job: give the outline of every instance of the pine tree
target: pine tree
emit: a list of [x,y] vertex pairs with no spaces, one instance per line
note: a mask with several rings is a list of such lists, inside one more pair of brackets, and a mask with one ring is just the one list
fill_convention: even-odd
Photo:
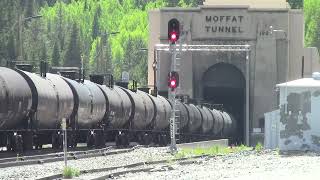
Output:
[[85,0],[84,5],[84,11],[87,11],[88,9],[88,4],[87,0]]
[[79,41],[78,28],[76,23],[74,23],[73,26],[71,35],[70,39],[70,43],[66,53],[65,56],[64,66],[75,67],[80,67],[81,65],[81,57]]
[[55,42],[52,55],[52,60],[51,65],[54,66],[59,66],[60,64],[60,59],[59,44],[56,42]]
[[93,22],[92,33],[92,38],[95,39],[98,35],[99,37],[100,32],[99,27],[99,18],[101,14],[101,8],[102,7],[98,6],[95,13]]
[[57,22],[58,21],[57,25],[58,37],[60,45],[61,50],[64,50],[64,40],[65,38],[63,28],[63,15],[62,2],[59,2],[58,15],[57,19],[58,18]]
[[108,37],[104,36],[103,41],[102,40],[103,44],[106,44],[106,52],[103,54],[105,54],[105,58],[104,56],[106,63],[105,61],[106,69],[106,73],[110,73],[111,74],[113,73],[112,64],[111,55],[111,51],[110,44],[108,40]]
[[34,15],[34,0],[27,0],[27,6],[26,13],[26,17],[30,17]]
[[292,9],[299,9],[303,8],[303,0],[288,0],[288,2],[290,5]]
[[39,60],[46,61],[47,61],[47,54],[46,45],[44,42],[43,45],[41,49],[41,53],[40,57],[41,59]]
[[16,60],[17,56],[16,54],[15,43],[14,36],[11,34],[9,38],[9,43],[8,41],[7,47],[8,57],[10,61]]

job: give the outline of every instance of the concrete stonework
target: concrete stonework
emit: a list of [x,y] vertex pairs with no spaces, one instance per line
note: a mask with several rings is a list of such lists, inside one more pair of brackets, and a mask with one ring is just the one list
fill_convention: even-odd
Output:
[[[275,85],[283,82],[300,78],[302,69],[302,57],[306,54],[304,60],[304,73],[305,77],[311,76],[312,71],[319,70],[311,67],[319,67],[318,54],[314,49],[305,48],[303,43],[304,27],[303,12],[300,10],[292,10],[285,7],[269,8],[263,8],[259,6],[253,6],[247,5],[216,5],[200,6],[197,8],[163,8],[159,10],[154,10],[149,12],[149,18],[150,34],[149,38],[148,85],[154,85],[154,48],[156,44],[168,44],[167,36],[168,21],[175,17],[181,24],[186,34],[186,40],[182,43],[186,44],[209,45],[250,45],[251,50],[249,56],[249,77],[246,77],[246,54],[243,52],[189,52],[183,53],[181,57],[180,76],[180,88],[179,93],[186,95],[193,99],[205,99],[204,94],[204,75],[217,64],[224,63],[231,65],[237,68],[250,83],[249,84],[250,136],[254,138],[253,129],[263,129],[264,113],[277,109],[277,93],[275,90]],[[170,70],[171,60],[171,55],[164,52],[159,52],[159,58],[157,64],[157,70],[159,75],[156,79],[158,91],[164,93],[168,91],[167,84],[167,75]],[[234,86],[231,84],[224,84],[218,80],[216,82],[221,83],[216,85],[225,87]],[[211,77],[215,80],[222,77]]]

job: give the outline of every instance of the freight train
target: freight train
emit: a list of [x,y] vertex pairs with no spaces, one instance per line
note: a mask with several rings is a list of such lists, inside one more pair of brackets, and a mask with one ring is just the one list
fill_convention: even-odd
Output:
[[[117,145],[127,145],[131,141],[137,141],[143,144],[155,143],[165,146],[170,140],[170,119],[172,108],[172,102],[160,95],[154,96],[139,90],[133,91],[126,88],[114,85],[108,86],[104,85],[103,81],[70,79],[59,74],[46,73],[40,75],[15,68],[0,67],[0,147],[7,147],[7,150],[18,151],[40,148],[45,144],[52,144],[52,148],[62,148],[62,123],[65,119],[68,138],[68,145],[73,148],[79,143],[87,143],[87,147],[100,147],[105,145],[106,141],[115,141]],[[229,137],[235,136],[236,121],[229,113],[204,106],[178,102],[177,107],[177,119],[181,142],[205,139]]]

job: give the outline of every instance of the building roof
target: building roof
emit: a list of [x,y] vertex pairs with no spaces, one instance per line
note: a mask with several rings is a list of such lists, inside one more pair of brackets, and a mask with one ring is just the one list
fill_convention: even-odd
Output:
[[290,87],[319,87],[320,89],[320,80],[317,80],[313,78],[302,78],[304,79],[293,80],[295,81],[290,81],[285,83],[277,84],[277,87],[287,87],[285,86]]
[[205,0],[204,5],[205,6],[225,6],[234,5],[232,6],[238,5],[242,5],[240,6],[246,5],[250,7],[251,8],[281,8],[285,9],[290,7],[286,1],[287,0]]

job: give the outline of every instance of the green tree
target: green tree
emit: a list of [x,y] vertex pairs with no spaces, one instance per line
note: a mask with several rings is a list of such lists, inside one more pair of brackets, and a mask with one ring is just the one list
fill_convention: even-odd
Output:
[[307,46],[313,46],[318,48],[319,51],[320,45],[320,1],[318,0],[305,0],[304,3],[305,26],[305,42]]
[[47,61],[47,52],[46,45],[44,42],[43,45],[41,49],[41,53],[40,58],[41,61]]
[[27,6],[26,13],[26,17],[30,17],[34,15],[34,0],[27,0]]
[[290,5],[292,9],[302,9],[304,4],[303,0],[288,0],[288,2]]
[[63,17],[64,19],[63,12],[64,14],[63,7],[63,3],[61,2],[59,2],[57,6],[58,6],[58,10],[57,17],[56,21],[58,21],[57,26],[58,26],[57,28],[58,38],[60,43],[60,47],[63,51],[64,49],[64,45],[65,41],[64,43],[65,37],[63,27]]
[[9,38],[8,44],[7,45],[7,49],[8,57],[10,61],[15,60],[16,60],[17,56],[16,54],[15,43],[14,36],[11,34]]
[[79,41],[79,37],[78,28],[76,23],[73,23],[72,33],[71,33],[69,46],[66,52],[64,64],[64,66],[76,67],[80,67],[81,65],[81,55]]
[[101,13],[101,8],[102,7],[98,6],[95,13],[93,22],[92,33],[92,38],[95,39],[96,39],[96,37],[100,35],[99,26],[99,20]]
[[56,41],[53,48],[52,58],[51,65],[54,66],[60,66],[60,56],[59,47],[59,43],[56,42],[58,41]]

